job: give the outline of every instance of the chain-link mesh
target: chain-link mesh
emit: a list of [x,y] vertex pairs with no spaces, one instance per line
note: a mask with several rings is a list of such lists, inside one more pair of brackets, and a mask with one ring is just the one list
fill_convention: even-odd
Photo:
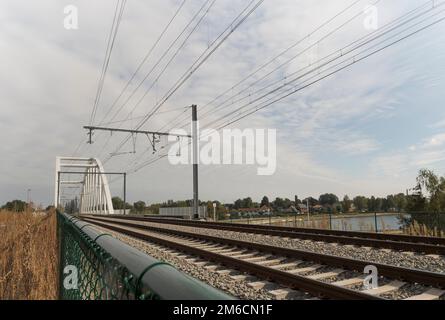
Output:
[[58,214],[58,228],[60,261],[59,298],[73,300],[91,300],[95,299],[104,300],[108,300],[117,299],[121,300],[136,299],[161,299],[156,293],[145,287],[141,289],[137,288],[137,277],[99,246],[72,222],[62,214]]

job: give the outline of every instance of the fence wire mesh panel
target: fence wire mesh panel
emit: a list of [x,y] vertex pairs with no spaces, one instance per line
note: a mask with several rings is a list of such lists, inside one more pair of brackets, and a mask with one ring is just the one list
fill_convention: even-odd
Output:
[[107,252],[98,245],[65,216],[59,213],[58,216],[58,228],[60,261],[59,298],[71,300],[109,300],[160,299],[159,295],[146,287],[138,288],[137,283],[137,277],[130,272]]

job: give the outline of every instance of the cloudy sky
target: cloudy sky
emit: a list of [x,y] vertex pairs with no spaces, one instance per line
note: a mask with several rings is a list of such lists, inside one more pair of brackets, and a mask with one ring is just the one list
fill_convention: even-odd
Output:
[[[228,127],[277,129],[277,169],[273,176],[257,176],[257,165],[200,166],[200,198],[230,201],[249,195],[258,201],[262,195],[301,198],[326,192],[352,196],[360,194],[381,196],[404,191],[414,185],[416,173],[423,167],[445,174],[445,31],[445,22],[441,22],[245,118]],[[191,166],[173,166],[164,158],[135,172],[145,162],[163,153],[152,154],[147,138],[139,135],[135,143],[136,153],[110,157],[127,135],[119,134],[95,133],[93,145],[86,145],[86,133],[81,127],[89,124],[116,3],[108,0],[42,0],[38,1],[2,0],[0,6],[0,120],[1,131],[0,203],[17,198],[25,199],[28,188],[34,201],[45,205],[52,202],[55,157],[59,155],[97,157],[104,162],[106,171],[128,171],[128,199],[150,202],[192,198]],[[213,53],[142,127],[148,130],[171,129],[187,123],[191,111],[182,108],[197,103],[202,128],[224,115],[236,118],[238,108],[254,101],[258,92],[266,93],[265,86],[285,84],[298,70],[314,70],[309,76],[323,76],[322,59],[358,40],[384,29],[387,24],[414,9],[413,18],[425,14],[405,25],[400,37],[443,16],[440,6],[428,15],[430,1],[414,0],[322,0],[266,0]],[[143,117],[161,103],[163,97],[202,54],[210,51],[214,41],[252,0],[149,0],[128,0],[119,26],[94,123],[133,129]],[[181,8],[170,26],[119,100],[114,103],[132,75],[179,7]],[[66,29],[64,7],[74,5],[78,10],[78,29]],[[365,28],[370,12],[363,9],[371,3],[378,8],[378,29]],[[194,16],[206,3],[201,15],[202,19],[190,37],[185,38],[191,27],[174,42]],[[269,61],[267,66],[238,86],[238,82]],[[122,181],[113,181],[113,194],[120,195]],[[134,150],[131,140],[118,150],[124,153]],[[304,82],[288,84],[283,90],[304,86]],[[298,43],[275,60],[271,59]],[[387,34],[395,36],[402,28]],[[153,72],[143,81],[153,67]]]

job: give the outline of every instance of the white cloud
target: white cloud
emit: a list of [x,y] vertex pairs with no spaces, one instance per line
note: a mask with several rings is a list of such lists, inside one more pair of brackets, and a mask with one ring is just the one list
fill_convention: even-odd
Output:
[[[87,123],[92,106],[114,7],[109,1],[74,0],[69,3],[79,6],[79,31],[68,31],[63,28],[63,3],[55,0],[32,2],[21,0],[5,0],[0,3],[0,26],[2,33],[0,40],[0,94],[2,98],[0,113],[2,155],[0,193],[0,203],[22,195],[30,185],[37,200],[46,203],[51,201],[54,156],[71,154],[85,134],[81,127]],[[406,159],[403,152],[399,155],[385,154],[387,145],[368,126],[387,119],[396,119],[403,111],[403,94],[396,94],[418,74],[399,61],[408,53],[394,49],[388,55],[383,54],[299,93],[236,124],[239,128],[248,127],[277,128],[279,137],[277,174],[272,177],[256,177],[254,168],[237,167],[203,168],[201,172],[202,198],[218,198],[229,201],[242,195],[316,195],[322,192],[354,193],[364,187],[362,175],[338,169],[320,157],[320,153],[340,151],[341,155],[351,155],[350,161],[365,155],[371,157],[363,166],[373,162],[376,170],[366,174],[369,182],[376,172],[385,172],[383,187],[379,191],[377,182],[371,182],[373,191],[386,192],[397,188],[393,174],[404,175],[407,167],[442,159],[440,153],[422,153]],[[325,2],[282,0],[266,2],[199,70],[159,111],[167,111],[194,103],[203,106],[262,64],[351,3],[346,0]],[[160,0],[144,1],[128,1],[111,60],[97,119],[101,119],[181,1]],[[131,116],[136,117],[146,114],[206,47],[209,41],[220,32],[248,1],[217,1],[208,18],[192,37],[164,75]],[[161,161],[129,177],[130,201],[140,199],[153,201],[191,197],[190,169],[174,167]],[[271,76],[261,83],[280,79],[307,64],[309,53],[315,59],[343,46],[366,32],[358,19],[294,61],[278,75]],[[196,11],[203,1],[188,1],[186,6],[154,52],[152,57],[159,57]],[[122,140],[122,135],[113,135],[104,149],[108,134],[96,134],[94,145],[84,145],[79,155],[106,157]],[[145,136],[137,139],[137,154],[116,157],[106,164],[107,169],[112,171],[130,167],[148,146]],[[257,79],[330,31],[343,19],[325,27],[269,66]],[[381,4],[382,23],[420,2],[398,0]],[[145,128],[158,129],[164,125],[170,126],[180,111],[152,117]],[[115,120],[125,119],[142,93],[142,89],[119,114]],[[434,148],[441,146],[445,138],[440,135],[422,143]],[[150,60],[132,84],[131,89],[153,65],[156,60]],[[221,112],[211,112],[214,117],[233,112],[237,103]],[[144,86],[146,88],[166,62],[165,60]],[[126,127],[134,126],[137,121],[122,124]],[[128,143],[122,151],[129,151],[133,147]],[[150,159],[150,151],[139,162]],[[247,81],[240,89],[246,88],[253,81]],[[417,153],[420,143],[411,151]],[[203,110],[213,110],[215,104]],[[364,6],[357,6],[359,12]]]

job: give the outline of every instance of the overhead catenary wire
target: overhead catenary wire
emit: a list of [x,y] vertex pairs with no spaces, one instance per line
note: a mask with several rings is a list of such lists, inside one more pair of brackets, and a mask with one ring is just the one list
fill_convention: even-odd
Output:
[[260,107],[257,107],[245,114],[225,124],[218,128],[218,130],[228,126],[245,118],[250,115],[259,111],[300,91],[329,77],[361,61],[394,45],[412,36],[445,20],[445,17],[441,17],[443,18],[438,19],[432,23],[417,30],[401,38],[396,40],[391,43],[368,54],[362,57],[358,58],[354,58],[353,61],[346,65],[341,67],[338,69],[327,74],[322,77],[307,84],[295,90],[293,90],[278,98]]
[[[144,98],[156,82],[163,75],[165,71],[187,42],[187,41],[194,32],[199,25],[202,20],[208,12],[215,2],[217,0],[207,0],[198,10],[176,38],[174,39],[156,62],[149,71],[133,90],[124,102],[119,108],[111,119],[111,121],[121,112],[126,105],[136,93],[142,86],[148,78],[167,56],[168,54],[176,44],[186,32],[193,23],[206,8],[207,6],[207,9],[203,15],[201,16],[199,20],[188,33],[185,38],[176,50],[172,56],[166,64],[163,69],[158,75],[144,95]],[[131,110],[134,111],[135,107]],[[136,106],[137,108],[138,104],[137,102]]]
[[[283,56],[290,51],[295,48],[303,42],[311,37],[323,28],[342,15],[357,4],[363,0],[355,0],[355,1],[325,21],[309,33],[304,36],[281,52],[271,58],[264,63],[239,81],[223,92],[219,94],[209,102],[200,107],[200,111],[201,111],[211,105],[218,100],[223,97],[234,89],[238,87],[245,82],[273,63],[279,58]],[[171,121],[175,121],[182,116],[180,115]],[[181,123],[184,119],[180,120]],[[377,0],[375,4],[378,2]]]
[[[317,27],[307,35],[301,38],[298,42],[281,53],[287,52],[289,48],[295,47],[299,43],[306,39],[324,26],[331,22],[337,18],[343,13],[344,13],[360,1],[356,1],[351,4],[333,16]],[[361,10],[360,12],[356,14],[345,22],[341,24],[341,26],[335,29],[327,34],[317,41],[312,45],[305,49],[303,52],[307,51],[310,48],[315,44],[320,42],[328,37],[352,21],[363,13]],[[134,163],[138,163],[148,150],[142,154]],[[183,128],[190,123],[189,121],[187,121],[180,127]],[[262,65],[264,66],[274,61],[273,59],[268,62]],[[174,125],[166,130],[171,130],[176,127],[174,123]],[[206,118],[206,115],[201,115],[200,120]],[[376,4],[381,0],[377,0],[372,4]],[[159,130],[163,130],[166,126],[165,125]],[[261,68],[256,69],[258,72]],[[276,70],[280,68],[280,67],[273,69]],[[233,88],[237,86],[236,85],[231,87]],[[282,80],[276,81],[281,82]],[[300,54],[296,55],[299,56]],[[215,99],[211,100],[214,101]],[[369,35],[365,36],[366,37]]]
[[[332,56],[337,55],[337,59],[345,55],[348,48],[360,42],[362,42],[360,46],[356,46],[351,52],[359,48],[362,45],[366,44],[367,39],[368,39],[379,33],[384,34],[388,33],[387,29],[391,28],[394,24],[406,18],[407,20],[398,26],[401,26],[419,17],[419,15],[409,18],[411,16],[427,6],[432,7],[420,15],[427,13],[435,8],[435,5],[430,2],[432,1],[427,1],[426,3],[408,12],[402,16],[386,24],[373,32],[372,32],[340,49],[334,51],[323,58],[287,75],[282,79],[275,80],[268,84],[253,92],[249,92],[240,98],[232,101],[229,105],[218,105],[216,108],[212,109],[213,113],[217,109],[225,109],[238,102],[248,99],[250,99],[249,105],[259,100],[258,98],[254,99],[253,97],[257,94],[264,92],[269,88],[281,82],[286,83],[279,88],[289,85],[288,80],[293,76],[309,68],[313,65],[315,65]],[[199,118],[202,120],[209,116],[209,113],[205,113]],[[244,92],[243,90],[229,98],[232,99]],[[265,97],[267,95],[262,95],[260,99]],[[182,128],[188,124],[186,122],[181,128]],[[267,94],[276,92],[275,90]],[[229,113],[233,115],[233,112]],[[388,30],[392,31],[393,29]]]
[[[347,46],[330,54],[323,58],[318,60],[317,63],[322,61],[331,56],[336,55],[333,59],[329,60],[321,65],[315,67],[309,71],[293,79],[289,80],[286,78],[284,83],[278,87],[270,91],[234,110],[219,119],[221,119],[230,116],[234,114],[247,106],[259,101],[271,94],[275,93],[284,88],[292,84],[296,81],[301,79],[305,76],[310,74],[313,72],[318,71],[323,67],[335,61],[344,57],[362,47],[379,38],[388,34],[393,31],[418,18],[426,14],[439,7],[439,5],[421,13],[414,17],[400,23],[398,25],[380,33],[373,37],[348,50],[345,49],[349,48],[353,44],[357,43],[357,40]],[[308,67],[305,67],[291,74],[294,75],[301,71],[306,69]],[[424,21],[421,21],[407,28],[409,29],[416,26]],[[392,37],[396,36],[406,31],[406,29],[402,31],[391,36]],[[214,121],[210,125],[214,124],[218,121]],[[436,15],[441,13],[441,12],[433,14]],[[432,17],[426,18],[428,19]],[[444,3],[440,4],[443,5]]]
[[100,100],[108,68],[117,35],[122,17],[126,4],[126,0],[118,0],[116,4],[115,12],[110,32],[108,39],[107,47],[102,68],[101,76],[100,77],[92,112],[90,119],[90,125],[93,124]]
[[[201,107],[200,106],[200,110],[210,105],[217,100],[222,97],[226,94],[252,77],[260,71],[264,69],[275,61],[300,44],[305,40],[309,38],[315,34],[319,31],[324,27],[345,13],[352,8],[362,0],[356,0],[341,10],[318,26],[313,30],[306,35],[302,37],[297,41],[283,51],[276,55],[271,59],[264,63],[254,71],[231,87],[224,92],[220,94],[215,98],[208,103]],[[170,128],[166,130],[169,131],[178,126],[181,121],[184,121],[184,117],[186,110],[183,111],[176,117],[160,128],[158,131],[163,131],[166,127],[170,125]],[[319,43],[323,40],[349,23],[362,14],[362,9],[360,12],[344,23],[338,28],[333,32],[331,32],[315,43]],[[135,161],[138,162],[142,158],[149,149],[148,149]],[[181,129],[185,127],[189,121],[187,120],[185,124],[181,125]],[[283,66],[281,63],[280,67],[274,69],[274,72]],[[206,115],[201,115],[200,119],[206,118]],[[377,0],[372,4],[375,5],[381,0]],[[175,120],[182,118],[179,122]],[[213,113],[213,110],[208,111]],[[290,63],[289,59],[287,63]],[[260,78],[264,80],[264,77]]]
[[[110,121],[114,120],[116,116],[120,113],[127,104],[142,86],[148,78],[167,56],[168,54],[176,44],[180,40],[185,33],[185,37],[172,56],[159,73],[156,79],[152,83],[146,90],[144,94],[134,106],[125,119],[126,121],[130,116],[136,109],[153,87],[156,82],[159,81],[160,77],[163,75],[174,59],[179,53],[200,24],[205,16],[207,15],[210,9],[214,4],[216,0],[206,0],[203,4],[193,16],[192,18],[182,30],[178,36],[173,40],[157,61],[152,67],[149,71],[134,89],[131,93],[121,105],[113,116]],[[193,22],[199,18],[199,19],[189,32],[186,34],[187,30],[192,26]],[[108,139],[102,149],[103,151],[108,143],[110,139]],[[204,10],[204,12],[201,16],[201,14]]]
[[[117,0],[116,3],[114,14],[108,37],[105,55],[102,65],[101,74],[98,83],[98,88],[97,88],[92,110],[90,117],[90,126],[94,121],[95,117],[100,100],[101,95],[105,80],[105,78],[108,68],[111,57],[112,52],[121,21],[124,11],[127,0]],[[76,155],[79,151],[83,144],[84,139],[82,138],[72,155]]]
[[110,107],[108,111],[100,122],[100,125],[104,124],[104,122],[107,117],[111,112],[130,85],[143,66],[149,59],[161,40],[167,32],[170,27],[175,19],[183,8],[187,0],[183,0],[172,16],[155,41],[143,58],[136,69],[133,73],[130,78],[122,89],[120,93],[113,102]]
[[[250,115],[259,111],[300,91],[305,89],[345,69],[370,57],[386,49],[395,45],[400,42],[405,40],[439,23],[444,21],[445,17],[441,17],[432,22],[413,31],[387,44],[376,49],[369,53],[360,57],[354,58],[349,63],[338,68],[328,73],[323,75],[299,88],[286,93],[279,97],[263,105],[250,110],[246,113],[220,126],[217,130],[219,130],[245,118]],[[135,168],[130,170],[128,173],[134,173],[147,166],[169,155],[167,154],[163,154],[154,159],[150,159]],[[443,10],[430,17],[426,19],[429,19],[443,12]],[[426,22],[425,18],[422,22]]]
[[[141,128],[153,115],[158,110],[162,107],[169,98],[189,79],[228,38],[231,34],[237,30],[238,28],[265,0],[256,1],[252,0],[244,10],[234,20],[216,39],[211,46],[204,51],[201,55],[183,75],[178,80],[175,84],[164,96],[161,100],[141,122],[137,125],[136,130]],[[128,135],[117,148],[115,152],[118,152],[129,139]],[[110,158],[107,158],[104,163],[106,163]]]
[[[267,74],[263,77],[256,81],[248,87],[231,96],[211,110],[201,115],[200,119],[202,120],[212,114],[218,109],[224,109],[230,107],[230,106],[247,99],[253,99],[252,97],[271,87],[276,84],[282,81],[286,81],[286,79],[310,67],[310,64],[303,68],[286,76],[282,79],[277,80],[270,83],[253,92],[247,92],[252,86],[271,74],[272,72],[277,70],[294,59],[299,56],[319,42],[315,42],[315,43],[305,49],[300,53],[285,62]],[[432,7],[427,11],[429,11],[435,8],[435,4],[428,0],[427,2],[416,8],[410,11],[404,15],[386,24],[375,31],[367,35],[361,39],[354,41],[344,48],[334,52],[324,58],[317,61],[311,64],[318,63],[339,52],[344,52],[344,50],[360,41],[366,41],[367,38],[369,38],[375,34],[384,31],[403,18],[406,18],[414,14],[418,11],[428,6]],[[247,93],[234,101],[234,98],[246,92]],[[188,124],[185,124],[180,127],[183,128]],[[353,19],[357,17],[357,15],[353,17]],[[353,20],[351,19],[347,23]],[[332,32],[328,33],[332,35]],[[227,105],[226,103],[230,101]],[[341,25],[344,26],[345,24]]]

